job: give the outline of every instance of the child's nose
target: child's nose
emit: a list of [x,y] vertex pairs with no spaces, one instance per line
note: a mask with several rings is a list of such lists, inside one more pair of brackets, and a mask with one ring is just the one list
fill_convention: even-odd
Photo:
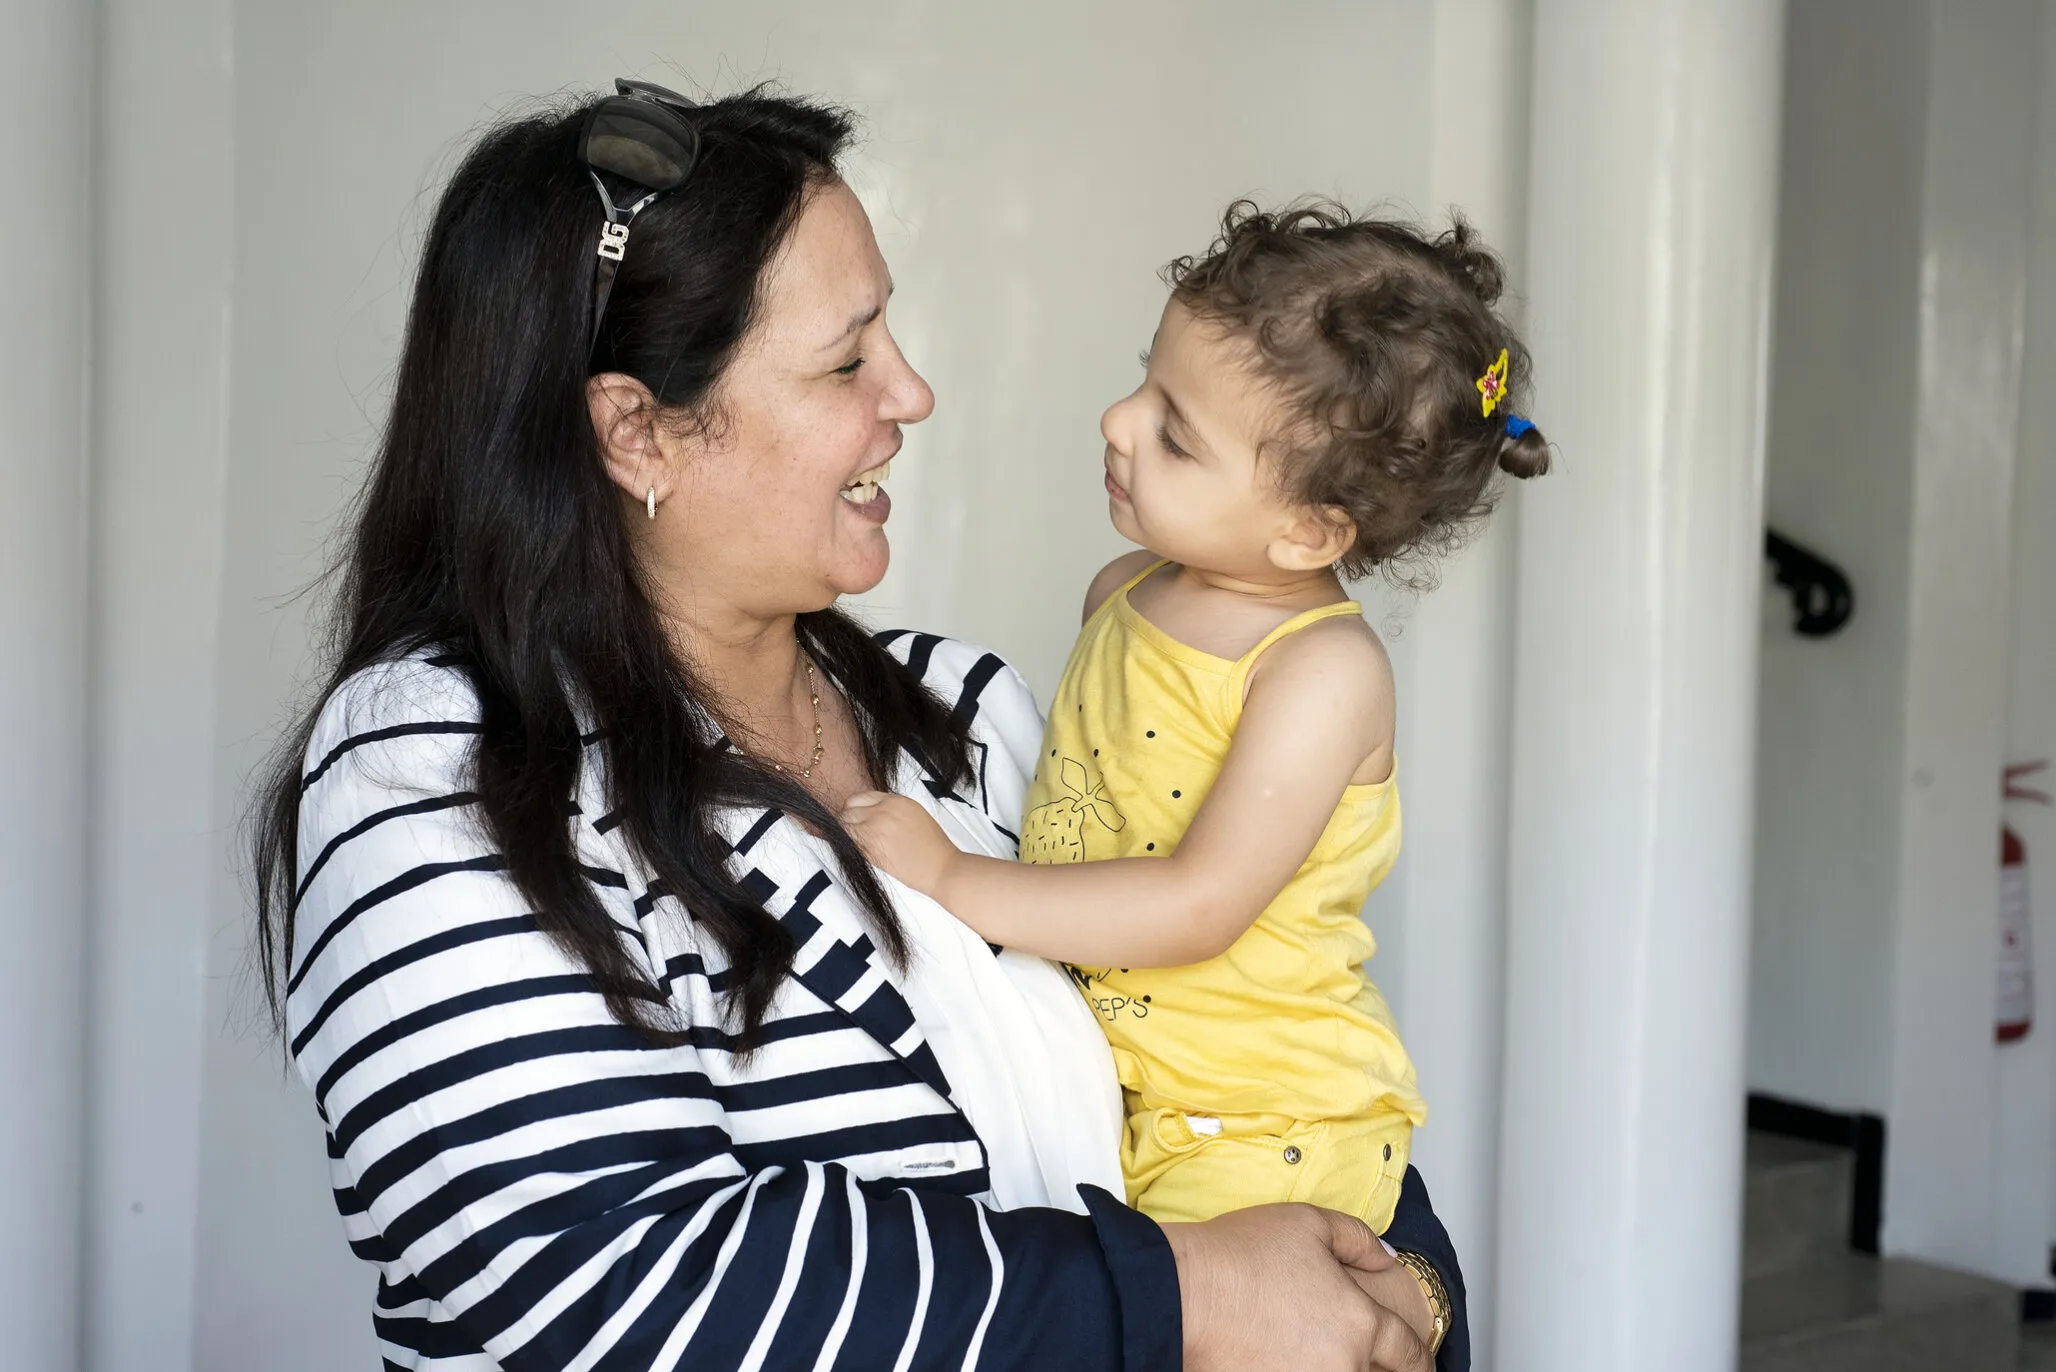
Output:
[[1132,394],[1109,406],[1102,416],[1100,430],[1104,439],[1112,447],[1126,456],[1133,452],[1132,436],[1134,431],[1133,413],[1136,407],[1136,397]]

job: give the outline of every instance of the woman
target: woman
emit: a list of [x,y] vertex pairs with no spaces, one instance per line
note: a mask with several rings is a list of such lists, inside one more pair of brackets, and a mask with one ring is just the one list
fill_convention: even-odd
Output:
[[[1354,1221],[1302,1206],[1261,1207],[1202,1224],[1156,1226],[1092,1183],[1112,1172],[1105,1045],[1054,967],[988,949],[936,908],[883,887],[833,816],[856,791],[892,788],[927,803],[960,842],[1007,853],[1041,728],[1025,684],[993,656],[924,635],[870,637],[832,606],[886,571],[884,468],[933,398],[886,331],[889,279],[863,212],[834,170],[850,129],[839,112],[754,92],[701,107],[627,87],[608,102],[505,124],[480,139],[443,194],[425,246],[388,426],[351,536],[331,670],[318,706],[289,740],[259,827],[260,942],[291,1053],[317,1099],[352,1248],[381,1270],[374,1319],[388,1365],[412,1368],[1344,1368],[1423,1372],[1431,1293]],[[1459,1316],[1439,1365],[1463,1367],[1460,1275],[1415,1177],[1388,1238],[1433,1263]]]

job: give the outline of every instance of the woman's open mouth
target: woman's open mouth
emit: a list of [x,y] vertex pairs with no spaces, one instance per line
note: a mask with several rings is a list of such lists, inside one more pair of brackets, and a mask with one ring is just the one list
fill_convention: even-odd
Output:
[[840,491],[841,500],[852,506],[859,516],[882,524],[890,513],[891,499],[882,486],[889,476],[891,463],[888,461],[861,474]]

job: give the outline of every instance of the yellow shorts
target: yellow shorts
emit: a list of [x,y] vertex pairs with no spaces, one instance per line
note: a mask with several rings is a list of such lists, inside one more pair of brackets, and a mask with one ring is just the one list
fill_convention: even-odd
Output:
[[1279,1115],[1203,1116],[1165,1107],[1132,1112],[1124,1130],[1123,1167],[1130,1204],[1160,1222],[1200,1221],[1247,1206],[1286,1201],[1310,1203],[1357,1216],[1381,1234],[1391,1222],[1410,1153],[1412,1122],[1399,1112],[1307,1122]]

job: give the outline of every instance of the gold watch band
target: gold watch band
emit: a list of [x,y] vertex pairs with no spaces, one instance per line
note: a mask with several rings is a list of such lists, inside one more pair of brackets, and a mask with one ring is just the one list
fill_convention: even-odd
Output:
[[1409,1270],[1418,1282],[1429,1305],[1433,1318],[1432,1335],[1428,1343],[1428,1352],[1432,1356],[1438,1352],[1447,1335],[1453,1319],[1452,1305],[1446,1287],[1440,1274],[1430,1262],[1418,1254],[1402,1250],[1395,1253],[1395,1260]]

